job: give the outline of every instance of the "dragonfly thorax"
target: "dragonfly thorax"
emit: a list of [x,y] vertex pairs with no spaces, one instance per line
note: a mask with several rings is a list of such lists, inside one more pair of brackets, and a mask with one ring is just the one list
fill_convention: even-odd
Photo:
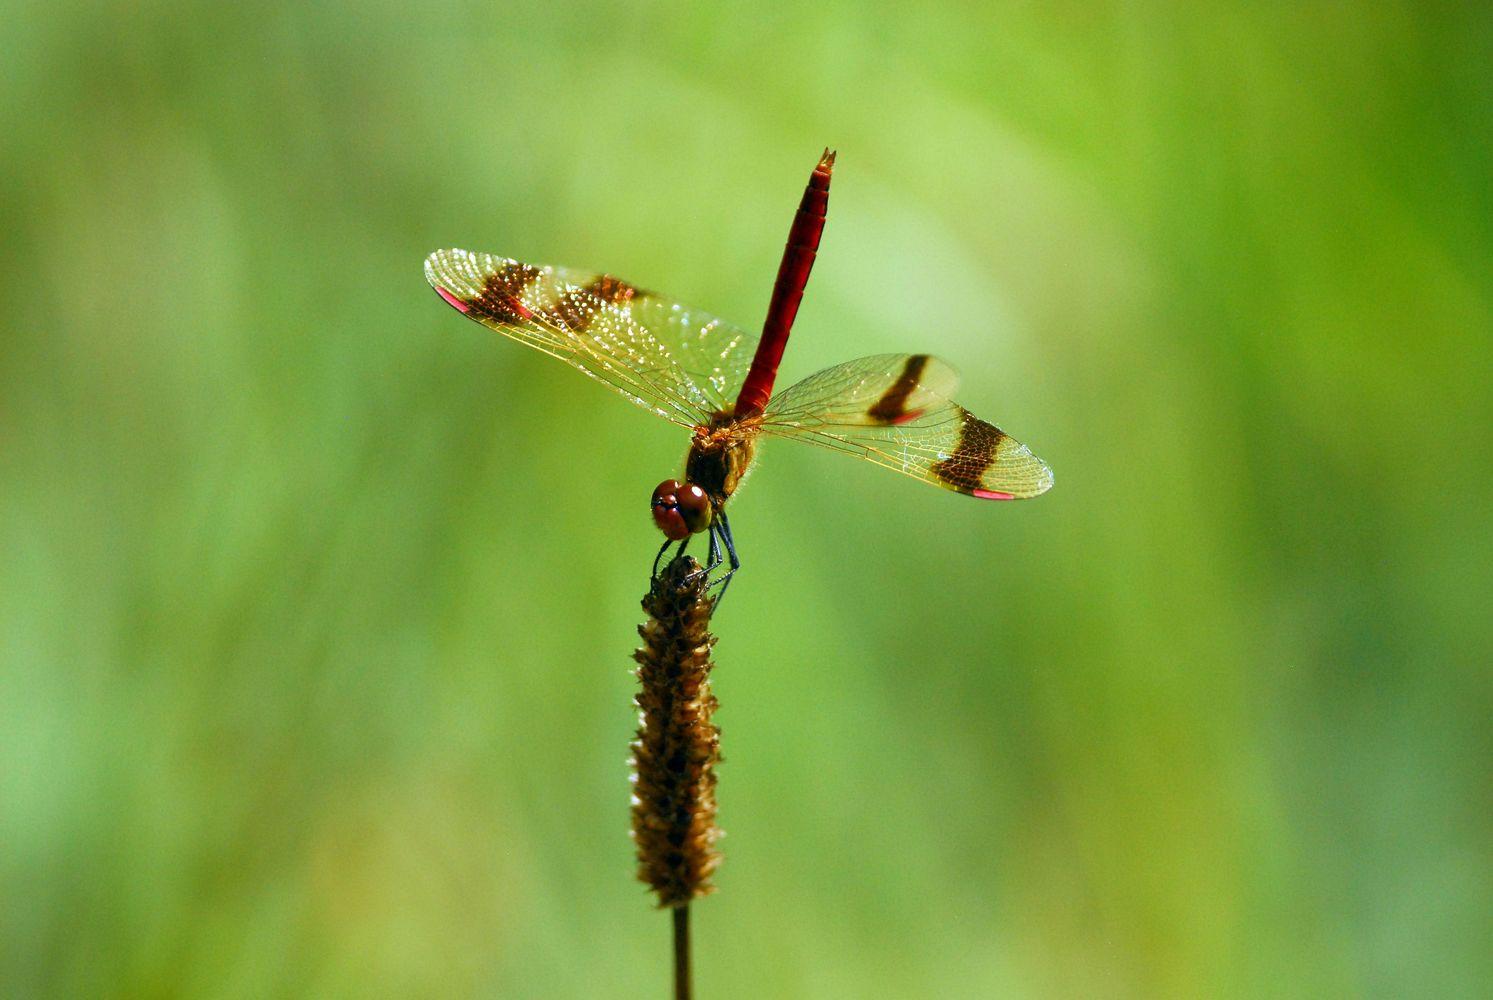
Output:
[[697,428],[686,460],[686,477],[688,482],[703,489],[715,507],[719,508],[735,491],[751,466],[755,453],[760,417],[738,421],[734,416],[723,412],[715,415],[710,425]]

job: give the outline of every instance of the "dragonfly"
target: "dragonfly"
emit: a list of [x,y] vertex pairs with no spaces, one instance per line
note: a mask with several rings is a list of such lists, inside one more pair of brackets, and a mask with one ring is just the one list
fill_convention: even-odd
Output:
[[676,541],[681,557],[692,536],[708,534],[707,574],[729,561],[729,568],[713,581],[721,585],[716,601],[741,565],[726,508],[752,466],[763,437],[790,438],[844,453],[954,492],[984,500],[1025,500],[1045,493],[1054,483],[1050,468],[1022,443],[951,400],[959,378],[949,365],[927,354],[877,354],[826,368],[774,394],[776,376],[818,249],[827,216],[828,195],[836,154],[827,148],[812,172],[792,223],[761,334],[757,339],[723,319],[610,275],[527,263],[487,253],[448,248],[428,255],[424,273],[439,297],[467,318],[560,360],[691,434],[682,480],[666,479],[654,490],[650,504],[653,521],[665,537],[653,567]]

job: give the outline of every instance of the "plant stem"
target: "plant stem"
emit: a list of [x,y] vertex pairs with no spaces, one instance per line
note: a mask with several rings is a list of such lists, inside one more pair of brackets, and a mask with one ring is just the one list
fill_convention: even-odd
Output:
[[673,908],[674,992],[675,1000],[690,1000],[692,992],[691,987],[689,919],[689,906],[686,904]]

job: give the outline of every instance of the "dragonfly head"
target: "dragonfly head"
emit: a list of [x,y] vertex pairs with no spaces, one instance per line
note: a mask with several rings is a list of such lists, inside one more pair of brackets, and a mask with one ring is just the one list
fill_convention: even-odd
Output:
[[674,480],[668,480],[659,484],[653,493],[651,505],[652,516],[656,524],[666,537],[673,540],[682,540],[690,535],[708,529],[712,518],[712,505],[704,490],[693,484],[684,484]]

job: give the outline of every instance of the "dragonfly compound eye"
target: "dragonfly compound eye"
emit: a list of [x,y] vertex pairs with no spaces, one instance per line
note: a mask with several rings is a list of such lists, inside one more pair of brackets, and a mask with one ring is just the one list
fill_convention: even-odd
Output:
[[702,488],[690,483],[677,493],[678,508],[684,522],[693,534],[706,530],[710,525],[712,512],[710,500]]
[[700,487],[669,480],[662,483],[655,489],[651,503],[652,516],[656,524],[666,537],[673,540],[681,540],[696,532],[704,530],[708,527],[711,519],[711,506],[708,498]]
[[654,491],[651,502],[651,511],[655,523],[666,537],[672,540],[681,540],[691,533],[678,508],[678,494],[684,487],[677,481],[669,480],[661,483]]

